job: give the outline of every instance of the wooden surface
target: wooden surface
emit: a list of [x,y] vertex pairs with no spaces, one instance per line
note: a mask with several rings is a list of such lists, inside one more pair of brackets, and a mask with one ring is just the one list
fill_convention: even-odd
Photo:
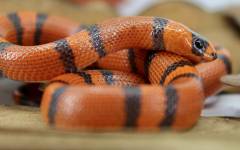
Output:
[[236,74],[238,75],[228,75],[221,78],[221,81],[226,84],[232,86],[239,88],[240,88],[240,74]]
[[239,149],[240,145],[239,139],[240,137],[240,121],[232,119],[214,118],[201,118],[197,125],[192,129],[186,132],[178,133],[173,133],[168,131],[158,132],[139,132],[131,130],[130,131],[108,132],[85,132],[87,131],[69,132],[57,131],[43,124],[40,115],[39,109],[37,108],[14,106],[0,106],[0,149],[23,149],[27,150],[38,149],[82,149],[105,149],[103,150],[112,149],[138,149],[166,149],[170,150],[181,149],[187,149],[202,150],[207,149],[211,150],[215,149],[219,150],[232,149]]

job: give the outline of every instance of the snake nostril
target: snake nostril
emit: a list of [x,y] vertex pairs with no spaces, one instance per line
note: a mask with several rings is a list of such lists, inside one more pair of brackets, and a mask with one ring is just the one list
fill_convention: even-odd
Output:
[[211,53],[211,55],[213,59],[217,59],[217,54],[215,53]]

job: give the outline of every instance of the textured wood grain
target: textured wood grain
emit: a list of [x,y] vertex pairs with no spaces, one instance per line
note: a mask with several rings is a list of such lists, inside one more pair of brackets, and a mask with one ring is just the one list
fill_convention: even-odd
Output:
[[228,75],[221,78],[221,80],[222,82],[226,84],[231,86],[240,87],[240,75]]

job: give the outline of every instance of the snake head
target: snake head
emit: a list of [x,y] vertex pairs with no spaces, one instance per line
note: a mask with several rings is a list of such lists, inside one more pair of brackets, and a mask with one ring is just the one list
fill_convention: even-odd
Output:
[[197,33],[193,31],[184,25],[173,21],[169,21],[165,28],[164,33],[164,45],[166,50],[171,52],[176,53],[189,59],[194,62],[198,63],[199,62],[204,62],[211,61],[217,58],[217,55],[214,46],[208,40]]

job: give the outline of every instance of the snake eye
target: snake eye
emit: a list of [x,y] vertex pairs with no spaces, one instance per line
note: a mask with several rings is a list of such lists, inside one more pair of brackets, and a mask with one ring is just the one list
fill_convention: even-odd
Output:
[[195,47],[198,49],[203,49],[204,47],[204,42],[202,40],[198,39],[196,39],[194,43]]
[[195,38],[193,42],[193,51],[195,54],[200,56],[203,55],[206,49],[206,44],[207,44],[203,39],[199,38]]

